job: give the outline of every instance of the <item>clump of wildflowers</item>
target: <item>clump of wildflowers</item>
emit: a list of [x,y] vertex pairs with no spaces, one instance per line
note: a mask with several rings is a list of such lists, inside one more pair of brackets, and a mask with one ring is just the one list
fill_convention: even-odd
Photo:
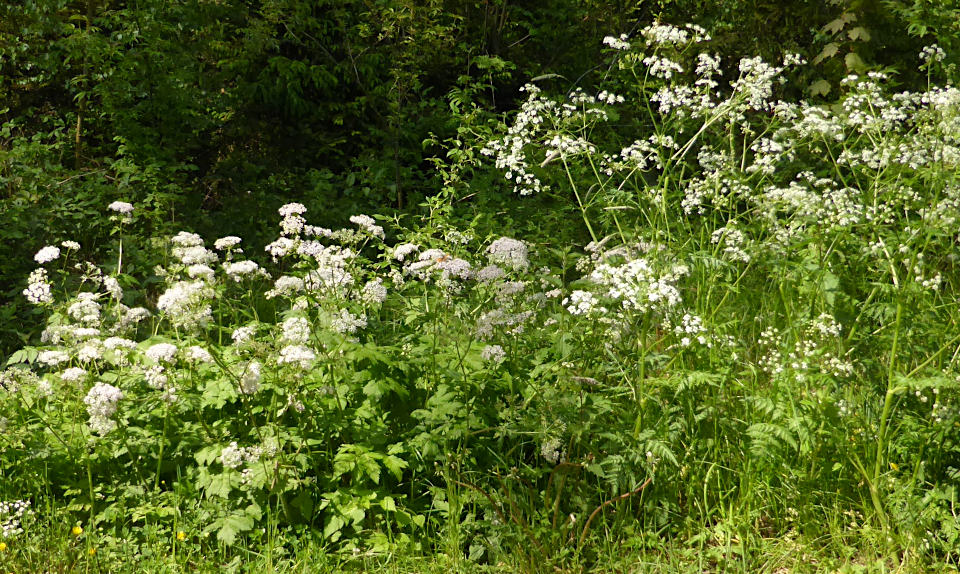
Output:
[[28,280],[28,287],[24,289],[23,294],[30,303],[37,305],[53,302],[51,289],[46,270],[42,268],[38,268],[31,273]]
[[486,251],[490,263],[511,269],[515,271],[525,271],[529,268],[528,250],[527,245],[521,241],[505,237],[501,237],[490,244]]
[[31,502],[28,500],[16,500],[11,502],[5,501],[0,501],[0,539],[9,539],[15,537],[23,532],[22,521],[24,517],[30,510]]
[[45,246],[35,254],[34,259],[38,264],[44,264],[57,259],[60,257],[60,249],[55,246]]
[[84,399],[89,417],[88,425],[92,431],[102,436],[107,434],[116,428],[116,422],[111,418],[116,412],[118,402],[125,396],[117,387],[99,381],[88,393]]

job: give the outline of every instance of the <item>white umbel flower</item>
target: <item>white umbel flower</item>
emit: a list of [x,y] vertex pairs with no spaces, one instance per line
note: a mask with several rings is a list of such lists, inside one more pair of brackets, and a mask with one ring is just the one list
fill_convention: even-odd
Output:
[[60,257],[60,248],[53,246],[45,246],[35,254],[34,258],[37,263],[42,264],[55,260]]
[[130,203],[119,201],[115,201],[108,205],[108,209],[115,212],[125,215],[130,213],[134,210],[134,206]]

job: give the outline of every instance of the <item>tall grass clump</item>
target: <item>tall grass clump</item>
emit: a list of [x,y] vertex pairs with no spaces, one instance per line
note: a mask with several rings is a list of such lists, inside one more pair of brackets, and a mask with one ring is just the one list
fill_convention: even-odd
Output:
[[[458,566],[478,563],[533,571],[596,567],[618,560],[649,565],[746,570],[901,564],[920,570],[958,562],[955,482],[960,466],[958,392],[957,223],[960,219],[960,89],[933,85],[941,52],[932,47],[920,55],[932,82],[923,93],[893,93],[885,73],[849,77],[835,106],[777,100],[777,88],[802,61],[792,55],[775,65],[751,57],[725,72],[704,29],[655,24],[632,37],[608,37],[609,65],[596,94],[578,90],[559,98],[530,83],[521,109],[462,158],[488,156],[519,196],[548,195],[568,205],[593,241],[582,247],[539,249],[551,239],[454,224],[443,194],[416,228],[357,214],[343,230],[314,227],[298,202],[280,208],[280,232],[264,259],[247,257],[240,237],[206,240],[187,230],[153,245],[160,264],[148,278],[125,273],[124,242],[137,241],[135,206],[115,201],[116,258],[105,265],[73,260],[79,246],[69,240],[41,249],[23,294],[48,317],[41,341],[11,355],[0,380],[0,494],[6,557],[25,570],[53,560],[104,568],[146,553],[158,560],[207,555],[234,567],[251,556],[274,568],[293,567],[305,539],[344,563],[431,552]],[[74,537],[51,557],[30,544],[60,529]]]

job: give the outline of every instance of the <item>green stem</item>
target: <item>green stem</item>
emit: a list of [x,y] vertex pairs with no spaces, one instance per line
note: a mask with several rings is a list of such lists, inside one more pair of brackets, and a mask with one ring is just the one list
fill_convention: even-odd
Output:
[[894,386],[894,375],[902,315],[902,302],[898,301],[895,322],[895,327],[888,366],[887,381],[887,386],[877,439],[877,450],[871,482],[871,496],[877,511],[885,525],[885,514],[880,503],[878,493],[872,492],[878,488],[880,475],[886,453],[888,424],[893,408],[894,396],[904,388]]

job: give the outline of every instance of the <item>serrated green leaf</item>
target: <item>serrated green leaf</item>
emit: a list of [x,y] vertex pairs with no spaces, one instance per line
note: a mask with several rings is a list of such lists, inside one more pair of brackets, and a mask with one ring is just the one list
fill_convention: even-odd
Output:
[[824,79],[819,79],[809,86],[808,91],[812,96],[826,96],[830,91],[832,87],[830,83]]
[[234,544],[237,534],[247,531],[253,528],[254,524],[254,520],[245,514],[232,514],[223,520],[223,523],[217,533],[217,538],[228,546]]

